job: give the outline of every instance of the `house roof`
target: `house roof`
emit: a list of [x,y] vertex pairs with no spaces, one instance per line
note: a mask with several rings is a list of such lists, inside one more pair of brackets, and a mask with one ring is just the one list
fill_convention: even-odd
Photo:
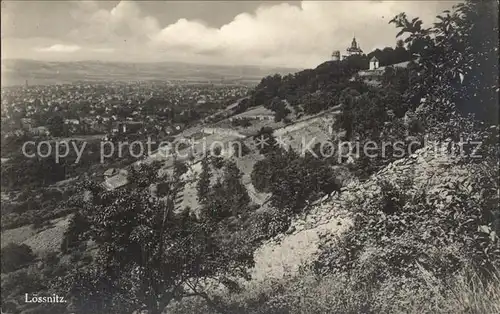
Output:
[[104,172],[105,177],[106,176],[111,176],[115,174],[117,172],[119,172],[114,168],[110,168],[108,169]]
[[379,61],[374,55],[370,60],[370,62],[372,62]]
[[107,178],[102,184],[104,188],[106,188],[108,191],[113,190],[128,184],[129,182],[126,174],[121,172],[116,175],[112,177]]

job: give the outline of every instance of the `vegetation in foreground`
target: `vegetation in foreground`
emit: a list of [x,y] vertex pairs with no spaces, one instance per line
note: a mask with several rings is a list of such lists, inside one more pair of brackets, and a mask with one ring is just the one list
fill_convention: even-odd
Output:
[[[262,211],[253,207],[241,182],[241,174],[231,161],[214,166],[213,161],[205,160],[197,193],[202,207],[199,213],[173,211],[180,170],[172,177],[159,176],[155,164],[141,167],[129,189],[109,192],[88,181],[71,201],[80,211],[73,217],[62,247],[63,255],[53,253],[37,258],[26,246],[9,246],[2,249],[2,292],[2,307],[12,312],[35,313],[129,313],[139,310],[160,314],[165,308],[171,313],[492,313],[499,312],[500,215],[498,207],[498,116],[490,114],[498,112],[498,66],[491,63],[497,59],[497,1],[469,2],[441,15],[433,27],[424,29],[420,20],[398,15],[392,22],[408,35],[404,42],[420,59],[406,71],[386,73],[381,87],[370,87],[358,81],[333,91],[338,100],[345,104],[338,127],[344,129],[348,139],[405,141],[409,136],[420,139],[426,136],[438,141],[466,139],[483,141],[480,160],[448,154],[449,162],[445,166],[415,164],[408,167],[394,165],[392,157],[368,160],[362,155],[350,168],[361,180],[342,190],[342,207],[353,215],[354,225],[338,242],[325,241],[312,267],[306,267],[297,276],[263,283],[251,289],[243,289],[239,283],[248,278],[248,270],[253,264],[253,252],[263,240],[287,230],[291,217],[306,210],[303,200],[312,200],[338,188],[332,169],[339,166],[328,157],[311,164],[300,156],[278,150],[260,151],[266,158],[255,167],[252,179],[257,189],[272,193],[272,211]],[[250,100],[256,102],[272,100],[285,90],[290,96],[310,83],[316,88],[323,86],[312,69],[297,76],[302,80],[264,79]],[[66,294],[70,305],[23,305],[15,301],[25,292]],[[329,106],[331,94],[319,92],[314,95],[324,107],[307,110],[320,111]],[[419,150],[413,156],[403,156],[403,164],[419,158]],[[222,171],[220,179],[212,182],[212,172]],[[341,75],[343,84],[352,73],[340,71]],[[282,116],[287,112],[275,103],[274,109]],[[285,162],[295,171],[276,166]]]

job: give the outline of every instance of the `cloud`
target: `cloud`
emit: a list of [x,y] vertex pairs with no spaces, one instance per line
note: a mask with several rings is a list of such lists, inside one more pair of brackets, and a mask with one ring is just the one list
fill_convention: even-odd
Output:
[[40,47],[35,49],[36,51],[41,52],[49,52],[66,53],[70,53],[78,51],[82,48],[81,47],[77,45],[68,45],[58,44],[54,44],[54,45],[47,47]]
[[236,16],[232,21],[219,28],[211,28],[198,22],[181,19],[175,23],[167,26],[151,38],[155,45],[174,51],[183,51],[187,53],[204,53],[217,54],[225,60],[241,63],[246,60],[252,63],[280,63],[284,65],[299,65],[310,66],[327,59],[333,49],[344,51],[355,34],[366,54],[375,48],[395,45],[397,29],[387,22],[398,13],[405,11],[412,15],[419,16],[428,20],[437,14],[442,4],[438,2],[426,2],[425,6],[412,2],[400,1],[303,1],[300,7],[284,4],[261,7],[253,14],[244,13]]
[[159,31],[158,21],[152,17],[143,15],[138,4],[132,1],[122,1],[110,10],[99,9],[95,1],[85,1],[78,3],[79,9],[72,13],[74,19],[80,22],[81,26],[73,30],[70,34],[71,38],[83,40],[90,42],[104,43],[124,41],[134,42],[134,43],[147,40],[150,34],[153,34]]
[[90,49],[92,52],[103,53],[111,53],[115,52],[115,49],[113,48],[94,48]]
[[[211,27],[199,21],[182,18],[169,25],[162,26],[156,18],[146,15],[141,11],[140,2],[122,1],[109,10],[99,8],[97,2],[86,1],[77,3],[78,8],[72,14],[73,18],[79,22],[80,26],[71,31],[68,39],[85,47],[104,45],[111,47],[93,52],[116,52],[116,58],[141,60],[176,60],[194,62],[275,65],[299,67],[309,67],[314,66],[328,59],[333,50],[345,51],[355,34],[362,49],[367,53],[376,48],[395,45],[397,29],[387,22],[399,12],[407,12],[410,17],[419,16],[426,22],[433,22],[435,15],[455,4],[447,1],[426,1],[424,5],[416,1],[302,1],[299,6],[290,5],[285,3],[261,6],[254,12],[242,13],[233,17],[231,21],[220,27]],[[54,45],[53,50],[63,50],[61,46]]]

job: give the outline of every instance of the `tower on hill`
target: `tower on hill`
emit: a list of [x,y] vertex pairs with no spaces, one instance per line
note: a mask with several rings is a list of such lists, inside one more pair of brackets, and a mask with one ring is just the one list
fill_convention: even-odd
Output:
[[339,61],[340,59],[340,51],[338,50],[336,50],[332,52],[331,59],[333,61]]
[[332,53],[331,58],[332,61],[338,61],[342,59],[343,60],[350,56],[357,55],[362,55],[363,51],[362,50],[357,42],[355,37],[353,37],[351,44],[346,50],[347,54],[341,56],[340,51],[335,49]]
[[357,55],[361,55],[363,52],[357,42],[355,37],[353,37],[353,39],[351,43],[351,46],[346,49],[347,51],[347,56]]

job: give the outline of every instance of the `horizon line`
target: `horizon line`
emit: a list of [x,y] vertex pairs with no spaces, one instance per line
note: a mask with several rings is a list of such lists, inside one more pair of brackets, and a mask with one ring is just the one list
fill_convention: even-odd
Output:
[[148,64],[171,63],[191,65],[217,66],[236,67],[247,67],[270,68],[295,69],[304,69],[307,67],[296,67],[277,65],[267,65],[245,64],[233,64],[211,63],[202,63],[182,61],[166,61],[168,60],[160,61],[152,61],[148,60],[144,61],[121,61],[103,60],[95,59],[73,60],[45,60],[22,58],[4,58],[0,58],[1,62],[8,61],[27,61],[38,62],[67,63],[96,62],[113,64],[135,64],[133,63]]

